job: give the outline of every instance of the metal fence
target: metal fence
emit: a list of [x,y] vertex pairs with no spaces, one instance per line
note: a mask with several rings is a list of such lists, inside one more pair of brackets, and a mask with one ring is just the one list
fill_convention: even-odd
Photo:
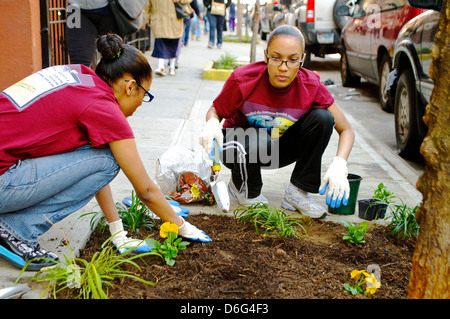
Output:
[[[41,22],[41,36],[42,58],[42,69],[54,65],[70,64],[70,59],[68,53],[66,41],[66,32],[67,4],[68,6],[67,0],[40,0]],[[124,42],[134,46],[143,52],[145,52],[152,49],[151,32],[148,26],[144,30],[140,30],[134,34],[125,37]]]

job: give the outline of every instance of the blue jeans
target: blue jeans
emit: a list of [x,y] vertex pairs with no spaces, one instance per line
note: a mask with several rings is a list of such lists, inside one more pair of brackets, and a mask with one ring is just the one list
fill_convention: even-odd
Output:
[[224,24],[225,17],[223,16],[211,14],[209,10],[207,14],[210,26],[209,35],[209,44],[213,46],[214,46],[215,40],[216,30],[217,32],[217,46],[222,45],[223,26]]
[[46,217],[54,224],[86,205],[96,194],[100,190],[111,182],[119,172],[119,167],[109,149],[96,149],[88,148],[77,150],[72,152],[19,161],[6,172],[0,176],[0,225],[17,238],[29,244],[34,245],[38,244],[38,236],[46,232],[51,226]]

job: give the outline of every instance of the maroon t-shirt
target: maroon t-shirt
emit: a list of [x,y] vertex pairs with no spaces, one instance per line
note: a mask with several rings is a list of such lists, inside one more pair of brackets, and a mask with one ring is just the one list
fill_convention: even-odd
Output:
[[47,68],[33,74],[4,90],[0,95],[0,175],[19,160],[34,158],[66,152],[88,145],[95,147],[105,147],[108,142],[135,137],[110,87],[90,69],[82,65],[67,65]]
[[296,77],[288,88],[282,89],[276,89],[270,83],[266,64],[262,61],[242,66],[236,69],[226,81],[221,92],[213,102],[215,108],[219,116],[226,119],[223,126],[227,128],[236,126],[245,128],[250,127],[265,127],[270,132],[273,127],[280,127],[280,136],[285,130],[308,112],[312,108],[327,108],[334,102],[334,98],[325,86],[321,83],[320,78],[317,74],[304,68],[300,68]]

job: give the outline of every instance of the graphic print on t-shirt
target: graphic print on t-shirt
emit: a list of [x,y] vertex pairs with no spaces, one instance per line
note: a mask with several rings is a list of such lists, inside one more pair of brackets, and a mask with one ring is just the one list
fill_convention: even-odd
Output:
[[286,130],[296,122],[300,118],[307,113],[307,110],[290,108],[274,108],[249,101],[245,101],[243,107],[242,112],[247,118],[251,125],[256,128],[265,128],[270,136],[273,138],[278,138],[282,136]]
[[78,75],[67,66],[54,66],[39,71],[29,76],[4,90],[3,93],[12,102],[19,112],[23,111],[24,109],[42,96],[54,90],[66,85],[71,85],[81,83]]

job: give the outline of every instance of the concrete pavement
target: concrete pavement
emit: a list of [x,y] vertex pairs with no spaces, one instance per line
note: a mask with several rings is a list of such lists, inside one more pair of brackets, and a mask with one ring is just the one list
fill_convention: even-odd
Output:
[[[139,151],[150,176],[154,178],[156,170],[156,160],[169,148],[176,145],[181,145],[205,154],[198,142],[198,137],[203,126],[206,112],[223,86],[224,81],[202,80],[202,71],[207,61],[216,59],[226,51],[238,57],[250,57],[250,44],[225,42],[222,49],[207,49],[207,36],[203,35],[201,41],[190,41],[187,47],[182,48],[176,76],[159,77],[155,75],[150,91],[156,97],[150,104],[144,103],[129,120],[135,134]],[[373,138],[364,127],[364,123],[357,122],[350,114],[346,114],[356,132],[356,140],[348,162],[349,172],[362,176],[358,195],[358,199],[370,197],[381,181],[406,204],[414,206],[421,201],[422,196],[414,186],[420,174],[380,141]],[[58,254],[61,258],[71,252],[63,244],[63,233],[67,238],[73,254],[77,255],[84,246],[90,236],[89,217],[79,218],[84,213],[98,210],[94,199],[87,206],[59,223],[40,238],[41,247]],[[279,207],[284,193],[284,186],[289,180],[292,165],[281,169],[263,171],[263,193],[271,204]],[[0,289],[13,286],[20,270],[0,259]],[[120,201],[125,197],[131,195],[132,186],[121,172],[111,184],[115,201]],[[26,272],[19,283],[33,287],[21,298],[39,298],[43,291],[43,286],[28,282],[27,278],[33,277],[34,272]],[[337,134],[333,133],[331,140],[323,158],[322,169],[324,175],[337,149]],[[340,79],[334,78],[335,85],[329,87],[339,105],[345,106],[349,101],[342,98],[347,90],[340,85]],[[216,206],[191,205],[185,205],[192,213],[222,214]],[[338,222],[348,220],[357,223],[362,221],[358,216],[356,207],[356,214],[347,216],[330,214],[324,219]],[[261,41],[257,46],[257,60],[262,60],[266,41]],[[228,183],[231,173],[224,167],[218,179]],[[157,60],[146,52],[153,69],[157,69]],[[314,198],[325,207],[325,198],[315,193]],[[323,70],[320,75],[323,82],[331,77]],[[230,216],[237,203],[232,201]]]

